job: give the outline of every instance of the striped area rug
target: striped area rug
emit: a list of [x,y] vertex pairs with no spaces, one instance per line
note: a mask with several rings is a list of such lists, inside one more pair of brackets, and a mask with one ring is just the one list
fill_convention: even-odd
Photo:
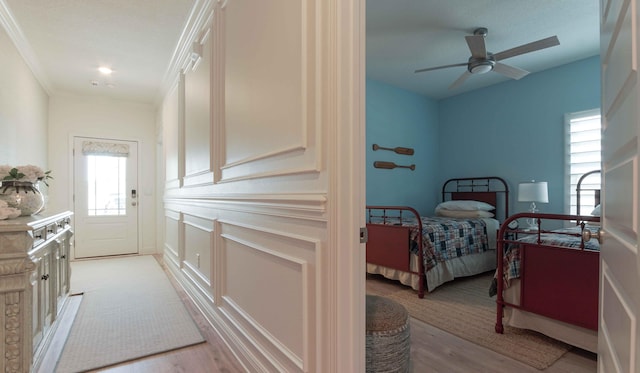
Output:
[[81,372],[96,369],[147,356],[204,342],[204,339],[163,270],[153,256],[135,256],[72,262],[71,289],[72,293],[83,293],[83,298],[61,356],[55,369],[58,373]]

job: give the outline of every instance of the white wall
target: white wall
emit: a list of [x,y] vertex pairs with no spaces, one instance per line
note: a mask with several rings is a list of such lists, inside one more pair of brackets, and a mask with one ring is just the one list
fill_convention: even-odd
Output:
[[71,191],[73,187],[72,156],[72,136],[84,136],[139,141],[139,172],[138,179],[141,202],[139,213],[141,240],[141,253],[147,254],[156,252],[156,225],[155,221],[156,201],[155,183],[156,159],[155,137],[156,129],[156,108],[152,105],[110,99],[106,98],[69,95],[54,95],[49,101],[49,164],[55,179],[50,184],[48,210],[73,210]]
[[14,166],[33,164],[47,170],[49,166],[47,160],[47,134],[48,96],[20,55],[4,30],[0,27],[0,164],[8,164]]

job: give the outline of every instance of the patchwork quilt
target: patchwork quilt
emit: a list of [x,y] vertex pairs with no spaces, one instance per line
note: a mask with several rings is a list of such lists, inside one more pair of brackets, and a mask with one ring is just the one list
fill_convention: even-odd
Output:
[[[422,222],[423,238],[424,266],[427,271],[433,268],[442,262],[458,257],[488,251],[489,247],[486,223],[481,219],[465,219],[441,217],[421,217]],[[418,229],[417,227],[411,231],[411,253],[418,255],[417,241]],[[403,219],[403,225],[417,225],[415,219]]]

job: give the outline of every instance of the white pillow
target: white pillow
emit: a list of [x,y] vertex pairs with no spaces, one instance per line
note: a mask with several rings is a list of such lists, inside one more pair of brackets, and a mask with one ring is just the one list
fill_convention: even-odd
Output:
[[439,209],[435,209],[436,216],[458,218],[489,218],[494,217],[494,214],[490,212],[481,210],[457,210]]
[[592,210],[591,215],[596,216],[601,216],[601,205],[599,204]]
[[463,210],[470,211],[475,210],[490,211],[495,210],[495,207],[487,203],[479,201],[467,200],[453,200],[440,203],[435,209],[459,210]]

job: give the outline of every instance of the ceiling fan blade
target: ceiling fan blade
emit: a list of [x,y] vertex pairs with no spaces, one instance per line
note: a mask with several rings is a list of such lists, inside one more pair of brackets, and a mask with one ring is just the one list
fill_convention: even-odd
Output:
[[451,90],[457,87],[463,83],[471,74],[468,70],[464,70],[466,71],[458,77],[448,88],[450,90]]
[[414,73],[418,73],[428,71],[446,68],[453,67],[461,66],[465,66],[469,63],[465,62],[463,63],[454,64],[439,66],[435,67],[418,69],[414,71]]
[[510,78],[518,80],[529,74],[529,72],[527,71],[513,66],[498,62],[496,62],[493,68],[493,71],[506,76]]
[[487,54],[485,42],[485,36],[481,35],[470,35],[465,37],[473,58],[483,59],[487,57]]
[[527,53],[543,49],[559,45],[560,44],[557,36],[554,36],[536,41],[529,43],[500,52],[493,55],[496,61],[497,61]]

